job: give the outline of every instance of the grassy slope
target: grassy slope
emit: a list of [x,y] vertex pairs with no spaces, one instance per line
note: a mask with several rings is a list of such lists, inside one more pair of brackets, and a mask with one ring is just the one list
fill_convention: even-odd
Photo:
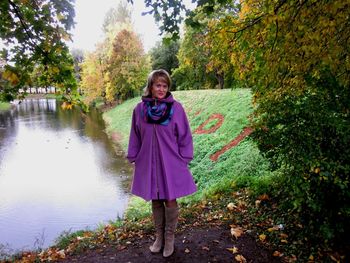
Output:
[[[252,113],[251,98],[251,92],[247,89],[236,89],[234,90],[211,90],[179,91],[173,92],[174,97],[182,103],[188,115],[189,121],[193,132],[213,114],[218,113],[224,115],[224,121],[218,130],[213,133],[207,134],[193,134],[195,151],[194,156],[194,160],[191,162],[190,167],[199,189],[197,193],[189,197],[183,198],[180,201],[185,203],[190,202],[194,202],[209,196],[211,197],[218,193],[231,192],[237,187],[248,186],[260,186],[255,188],[264,191],[264,186],[271,176],[267,169],[267,162],[260,154],[256,146],[249,137],[245,138],[241,143],[222,154],[216,162],[211,161],[209,157],[231,141],[249,124],[248,116]],[[122,138],[121,142],[123,149],[127,149],[129,130],[130,130],[132,110],[136,104],[140,101],[140,97],[129,100],[104,114],[104,118],[108,124],[108,132],[118,132]],[[133,200],[131,206],[137,206],[137,210],[144,206],[142,202]],[[203,129],[208,129],[216,124],[215,120],[207,124]]]

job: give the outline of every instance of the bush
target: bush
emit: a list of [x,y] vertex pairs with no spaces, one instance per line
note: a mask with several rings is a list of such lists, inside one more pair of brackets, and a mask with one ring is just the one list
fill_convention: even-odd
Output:
[[294,207],[302,216],[305,225],[307,225],[314,238],[322,238],[326,240],[331,240],[335,238],[344,238],[349,229],[350,201],[349,182],[350,160],[350,117],[349,113],[350,97],[350,91],[348,86],[340,85],[328,71],[323,71],[322,76],[316,79],[309,76],[304,77],[308,86],[302,94],[282,94],[274,100],[267,96],[262,96],[260,108],[269,113],[260,115],[256,120],[256,130],[253,135],[262,151],[271,159],[273,167],[285,167],[285,186],[288,191]]

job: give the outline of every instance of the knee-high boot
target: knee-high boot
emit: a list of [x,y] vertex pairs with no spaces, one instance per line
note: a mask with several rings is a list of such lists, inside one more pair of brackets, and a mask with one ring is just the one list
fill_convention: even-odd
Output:
[[177,207],[165,207],[165,223],[164,244],[163,257],[168,257],[172,255],[174,251],[174,240],[175,232],[178,220],[179,212],[179,208]]
[[163,203],[161,202],[152,203],[152,207],[153,219],[155,227],[156,233],[156,239],[154,243],[149,248],[152,253],[159,253],[161,250],[163,246],[164,241],[164,237],[165,217],[165,208]]

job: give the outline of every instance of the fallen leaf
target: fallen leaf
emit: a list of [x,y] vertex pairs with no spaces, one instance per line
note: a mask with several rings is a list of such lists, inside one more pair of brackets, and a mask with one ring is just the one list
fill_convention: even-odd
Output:
[[243,232],[242,228],[238,227],[234,228],[231,228],[231,234],[233,237],[234,235],[236,239],[242,235],[243,233]]
[[238,209],[241,210],[245,210],[247,206],[247,203],[243,200],[239,200],[237,206]]
[[274,226],[268,229],[269,232],[276,231],[280,230],[279,226],[277,225],[275,226]]
[[119,251],[126,249],[126,246],[118,246],[117,249]]
[[287,261],[288,259],[288,262],[296,262],[297,261],[297,257],[296,256],[292,254],[291,256],[286,258]]
[[226,249],[231,252],[233,254],[239,253],[238,252],[238,248],[234,246],[235,247],[229,248]]
[[284,233],[281,233],[280,236],[283,240],[284,239],[288,238],[288,235]]
[[63,259],[66,257],[64,250],[62,249],[63,250],[59,250],[57,253],[60,258]]
[[330,255],[331,260],[335,262],[340,262],[337,258],[332,255]]
[[209,251],[210,250],[209,247],[203,246],[202,249],[203,250]]
[[269,196],[266,194],[262,194],[264,195],[260,195],[258,198],[259,200],[263,201],[266,200],[264,201],[269,200]]
[[235,258],[235,260],[242,263],[246,263],[246,259],[241,255],[236,255]]
[[283,255],[284,254],[278,251],[274,251],[273,256],[276,257],[282,257]]
[[266,239],[266,235],[264,234],[260,234],[259,237],[260,241],[264,242]]
[[236,207],[232,202],[228,204],[227,207],[230,211],[234,210]]

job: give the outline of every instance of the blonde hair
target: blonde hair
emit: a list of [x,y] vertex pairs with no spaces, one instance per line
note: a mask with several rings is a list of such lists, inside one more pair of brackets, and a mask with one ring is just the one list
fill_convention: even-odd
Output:
[[158,69],[153,71],[149,74],[147,84],[145,88],[144,89],[144,96],[148,96],[151,95],[151,90],[152,86],[156,80],[160,78],[164,80],[167,83],[168,87],[168,91],[170,91],[171,83],[171,79],[169,74],[166,70],[162,69]]

